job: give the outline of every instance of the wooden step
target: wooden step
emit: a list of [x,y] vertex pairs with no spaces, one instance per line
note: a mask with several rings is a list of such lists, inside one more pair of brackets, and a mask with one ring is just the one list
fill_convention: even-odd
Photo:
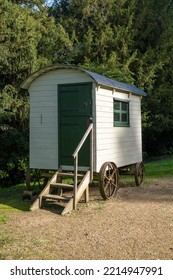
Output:
[[[88,194],[89,189],[88,187],[90,180],[90,171],[87,171],[87,172],[81,182],[79,186],[78,187],[77,195],[77,199],[76,203],[78,203],[78,202],[85,191],[86,191],[86,200],[89,201],[89,192]],[[73,203],[74,205],[73,196],[69,201],[64,209],[61,214],[62,215],[64,215],[72,211],[74,206]]]
[[[75,203],[74,200],[73,195],[71,196],[60,195],[62,189],[65,188],[70,189],[74,188],[74,186],[69,184],[57,182],[57,178],[61,175],[65,177],[72,177],[75,175],[72,173],[62,173],[57,171],[52,177],[40,194],[31,206],[30,210],[36,210],[40,208],[41,208],[43,200],[50,200],[62,202],[67,202],[67,203],[61,214],[61,215],[65,215],[65,214],[70,212],[74,209],[76,209],[76,206],[80,199],[83,194],[85,194],[85,202],[87,203],[89,200],[89,187],[88,187],[90,180],[90,171],[86,171],[88,172],[84,175],[80,174],[78,176],[82,179],[78,186],[76,199]],[[59,194],[53,194],[49,193],[54,190],[49,189],[51,188],[56,188],[57,186]]]
[[63,183],[54,183],[50,184],[50,187],[54,187],[53,188],[55,187],[64,189],[63,188],[69,189],[73,189],[74,187],[74,185]]
[[43,195],[42,198],[45,199],[49,199],[62,201],[66,201],[66,202],[70,200],[72,198],[70,197],[66,197],[57,195],[49,194],[45,194],[47,195]]
[[[68,173],[62,172],[58,172],[57,176],[67,178],[73,178],[74,177],[74,173]],[[85,176],[82,174],[77,174],[77,176],[81,178]]]

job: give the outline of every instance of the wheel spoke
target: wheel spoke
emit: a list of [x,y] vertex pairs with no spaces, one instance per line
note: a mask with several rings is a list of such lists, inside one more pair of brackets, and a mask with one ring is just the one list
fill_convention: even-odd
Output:
[[105,192],[110,184],[110,179],[105,186],[105,188],[104,186]]
[[108,197],[112,196],[111,195],[111,183],[110,183],[106,185],[105,188],[105,193],[107,196]]
[[103,164],[100,171],[100,192],[102,196],[104,199],[108,199],[114,196],[117,191],[118,187],[118,169],[114,163],[112,162],[107,162]]
[[116,188],[117,188],[117,184],[116,184],[112,182],[112,185]]
[[112,184],[110,184],[109,187],[109,197],[111,197],[112,193]]
[[110,177],[111,181],[112,179],[116,173],[116,171],[114,169],[113,172]]
[[137,186],[140,186],[142,184],[144,177],[144,166],[142,162],[138,163],[137,163],[135,167],[135,181]]
[[106,176],[105,175],[105,179],[108,181],[110,181],[110,178]]

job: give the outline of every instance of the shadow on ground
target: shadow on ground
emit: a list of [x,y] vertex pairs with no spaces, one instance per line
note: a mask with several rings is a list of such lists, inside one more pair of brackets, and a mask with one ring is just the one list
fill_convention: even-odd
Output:
[[122,201],[129,201],[133,203],[138,201],[141,202],[173,202],[173,178],[168,178],[170,179],[163,179],[155,180],[147,185],[146,185],[139,187],[129,187],[128,184],[122,184],[122,185],[118,192],[117,197],[119,199]]
[[[120,187],[118,191],[116,196],[116,200],[120,200],[124,202],[128,201],[132,203],[137,202],[173,202],[173,176],[172,178],[162,179],[155,180],[146,185],[140,187],[136,187],[130,182],[121,182]],[[20,210],[18,211],[29,211],[32,204],[37,196],[33,197],[30,199],[23,199],[24,186],[18,186],[14,187],[0,189],[0,212]],[[50,211],[57,214],[61,213],[63,209],[63,205],[54,204],[52,201],[43,203],[43,209]],[[104,201],[100,194],[99,187],[98,185],[93,185],[95,186],[90,187],[90,201],[95,202]]]

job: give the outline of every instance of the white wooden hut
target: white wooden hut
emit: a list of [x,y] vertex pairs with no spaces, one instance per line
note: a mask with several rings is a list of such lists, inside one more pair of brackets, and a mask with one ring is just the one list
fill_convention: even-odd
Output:
[[134,86],[123,83],[72,65],[61,65],[57,64],[40,70],[34,73],[23,83],[21,87],[29,91],[30,99],[30,169],[74,171],[74,161],[72,155],[91,122],[94,135],[93,140],[93,155],[90,156],[90,148],[89,139],[86,140],[79,153],[78,170],[83,171],[87,171],[90,167],[90,160],[92,156],[92,170],[98,174],[104,163],[108,162],[112,162],[116,164],[117,168],[134,164],[140,163],[142,159],[141,120],[141,101],[142,97],[147,95],[144,91]]

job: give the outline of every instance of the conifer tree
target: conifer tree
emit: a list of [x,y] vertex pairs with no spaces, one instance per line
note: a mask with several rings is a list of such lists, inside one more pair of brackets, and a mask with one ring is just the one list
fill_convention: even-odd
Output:
[[31,73],[39,68],[52,63],[57,56],[58,52],[62,51],[65,47],[70,45],[70,41],[62,26],[60,24],[56,26],[53,18],[48,16],[48,8],[44,5],[45,1],[40,0],[26,1],[20,1],[0,0],[0,28],[1,32],[0,41],[0,92],[0,154],[0,185],[6,176],[6,181],[16,182],[20,176],[19,170],[23,171],[25,159],[28,155],[28,111],[29,105],[27,92],[20,90],[20,85]]

